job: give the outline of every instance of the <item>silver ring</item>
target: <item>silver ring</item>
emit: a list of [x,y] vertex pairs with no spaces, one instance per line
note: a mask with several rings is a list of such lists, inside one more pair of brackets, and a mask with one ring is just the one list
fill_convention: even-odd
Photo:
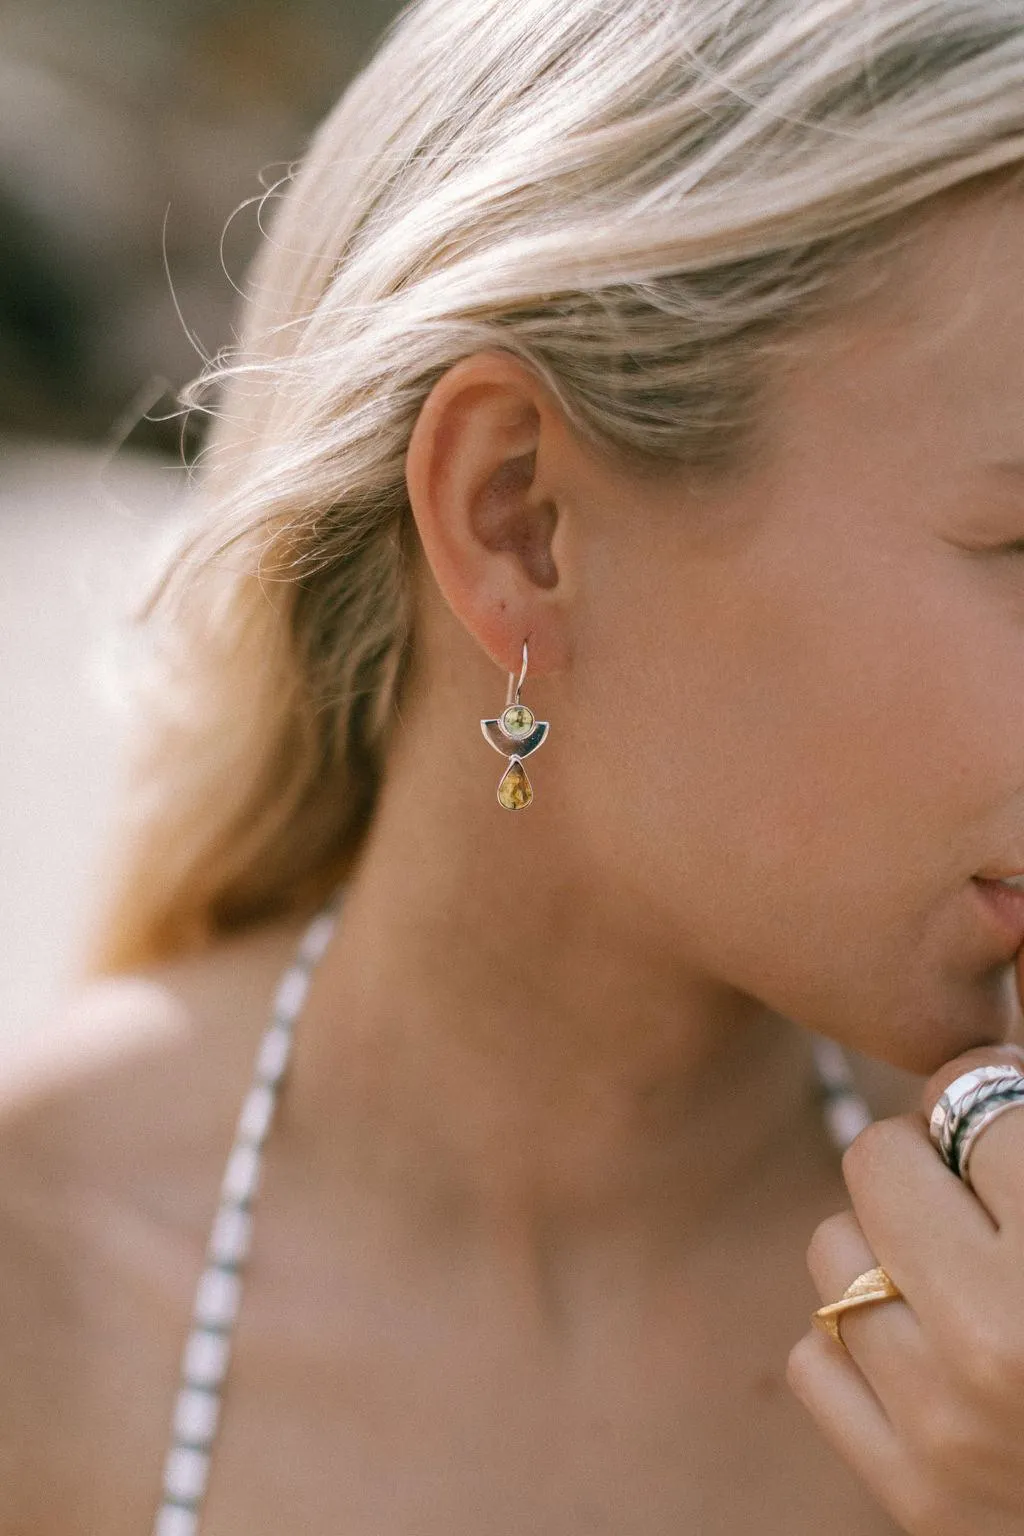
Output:
[[978,1138],[987,1127],[1005,1111],[1015,1108],[1024,1108],[1024,1075],[1017,1085],[997,1095],[993,1094],[982,1101],[963,1120],[955,1142],[956,1170],[966,1186],[972,1188],[968,1166],[971,1152]]
[[946,1088],[933,1109],[929,1126],[930,1138],[950,1167],[954,1140],[964,1117],[978,1101],[978,1096],[987,1088],[1001,1091],[1016,1082],[1022,1075],[1017,1068],[1006,1065],[986,1065],[961,1074]]
[[1000,1111],[1024,1102],[1024,1072],[1010,1065],[988,1065],[964,1073],[948,1086],[933,1109],[929,1124],[929,1136],[949,1168],[966,1182],[963,1139],[971,1125],[978,1121],[968,1143],[968,1153],[983,1128],[995,1115],[997,1104]]

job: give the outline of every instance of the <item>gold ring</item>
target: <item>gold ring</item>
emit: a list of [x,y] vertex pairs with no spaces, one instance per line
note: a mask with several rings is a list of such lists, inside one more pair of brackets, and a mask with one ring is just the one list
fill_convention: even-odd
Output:
[[903,1299],[902,1293],[885,1270],[880,1267],[874,1267],[855,1278],[837,1301],[824,1305],[811,1314],[812,1321],[827,1333],[837,1343],[846,1348],[839,1326],[840,1318],[845,1312],[861,1306],[892,1299]]

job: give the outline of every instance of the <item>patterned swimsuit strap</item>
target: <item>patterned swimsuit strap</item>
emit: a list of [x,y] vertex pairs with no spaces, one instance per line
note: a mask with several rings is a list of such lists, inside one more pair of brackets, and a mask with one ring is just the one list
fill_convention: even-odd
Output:
[[232,1331],[239,1309],[243,1268],[249,1251],[253,1203],[258,1187],[263,1151],[290,1056],[295,1022],[302,1010],[314,969],[333,935],[344,893],[340,887],[305,929],[293,961],[279,981],[269,1022],[259,1050],[252,1083],[243,1103],[194,1300],[190,1330],[185,1345],[173,1415],[171,1443],[163,1471],[162,1493],[152,1536],[196,1536],[207,1485],[224,1384],[230,1356]]

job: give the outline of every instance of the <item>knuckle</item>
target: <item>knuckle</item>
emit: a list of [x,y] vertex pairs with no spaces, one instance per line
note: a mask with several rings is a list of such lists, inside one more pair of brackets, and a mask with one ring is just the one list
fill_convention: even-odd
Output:
[[789,1352],[786,1367],[786,1381],[792,1391],[802,1400],[809,1397],[817,1358],[816,1340],[809,1334],[801,1337]]
[[848,1185],[857,1184],[867,1177],[871,1177],[892,1146],[894,1133],[889,1122],[883,1119],[871,1123],[861,1131],[843,1153],[841,1164],[844,1178]]
[[852,1213],[840,1212],[831,1215],[822,1220],[814,1230],[807,1246],[806,1257],[808,1267],[813,1276],[826,1273],[837,1253],[841,1253],[850,1234]]

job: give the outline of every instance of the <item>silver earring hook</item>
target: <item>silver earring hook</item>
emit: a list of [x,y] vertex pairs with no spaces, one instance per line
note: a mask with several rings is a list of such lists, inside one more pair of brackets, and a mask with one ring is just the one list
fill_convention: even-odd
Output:
[[527,670],[528,660],[527,640],[524,639],[523,646],[521,670],[516,684],[515,679],[515,672],[510,672],[506,700],[506,709],[513,703],[519,704],[521,691]]

